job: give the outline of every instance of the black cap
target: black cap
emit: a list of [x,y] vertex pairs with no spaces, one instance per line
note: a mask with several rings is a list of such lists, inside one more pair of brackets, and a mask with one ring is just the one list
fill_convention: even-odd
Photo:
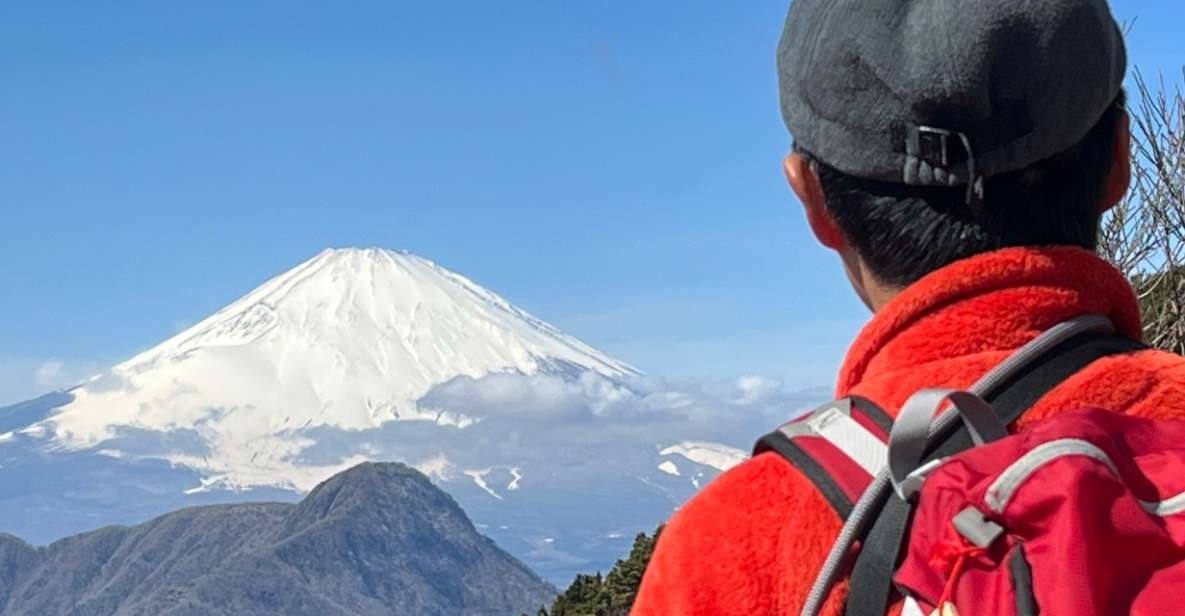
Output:
[[824,162],[848,174],[869,179],[917,185],[968,186],[969,196],[982,178],[1021,169],[1074,146],[1097,122],[1121,90],[1127,64],[1122,33],[1105,0],[792,0],[778,53],[782,115],[796,142]]

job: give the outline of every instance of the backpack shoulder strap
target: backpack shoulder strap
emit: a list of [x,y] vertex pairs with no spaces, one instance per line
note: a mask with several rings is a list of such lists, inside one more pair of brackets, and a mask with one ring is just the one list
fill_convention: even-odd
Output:
[[852,397],[827,403],[798,420],[786,424],[761,438],[753,449],[754,456],[772,451],[786,459],[806,476],[826,499],[841,518],[846,520],[856,502],[887,463],[887,443],[893,420],[885,411],[867,398]]
[[[1055,388],[1096,361],[1105,357],[1148,349],[1143,343],[1107,333],[1085,333],[1069,339],[1026,364],[1011,377],[985,393],[984,398],[991,404],[1005,424],[1011,424]],[[909,504],[899,498],[887,498],[861,547],[851,573],[851,588],[845,612],[846,616],[882,616],[886,613],[893,590],[893,577],[899,563],[912,511]],[[927,461],[948,456],[970,448],[972,444],[967,429],[961,428],[950,437],[933,444],[923,460]]]

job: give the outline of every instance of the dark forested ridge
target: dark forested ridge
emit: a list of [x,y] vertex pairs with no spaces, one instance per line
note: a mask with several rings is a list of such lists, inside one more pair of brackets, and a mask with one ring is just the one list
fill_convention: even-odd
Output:
[[651,536],[641,532],[637,535],[630,553],[625,559],[619,560],[607,575],[578,575],[569,588],[554,601],[550,609],[542,608],[528,616],[628,616],[637,595],[638,589],[662,529],[661,525]]
[[10,535],[0,535],[0,615],[152,615],[156,616],[251,615],[312,615],[505,616],[549,602],[557,591],[478,532],[453,499],[416,471],[398,464],[363,464],[327,480],[298,504],[258,503],[185,509],[134,527],[110,527],[59,541],[46,548],[35,548]]

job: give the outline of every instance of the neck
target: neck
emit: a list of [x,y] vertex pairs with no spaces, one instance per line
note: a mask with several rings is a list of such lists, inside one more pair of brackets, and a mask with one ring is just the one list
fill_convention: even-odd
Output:
[[878,313],[896,297],[901,293],[902,289],[896,287],[892,287],[876,283],[865,287],[864,295],[865,303],[873,313]]
[[847,275],[861,300],[873,313],[877,313],[894,298],[902,292],[902,288],[884,283],[875,276],[854,251],[850,251],[841,254]]

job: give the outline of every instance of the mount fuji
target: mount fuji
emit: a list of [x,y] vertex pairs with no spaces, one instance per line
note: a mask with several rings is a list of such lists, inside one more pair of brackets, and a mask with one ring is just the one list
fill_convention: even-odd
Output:
[[671,383],[650,377],[543,322],[468,279],[411,253],[374,249],[328,250],[266,283],[191,328],[72,389],[0,410],[0,531],[43,543],[111,523],[133,524],[184,505],[266,499],[294,501],[332,475],[365,461],[398,461],[414,466],[455,497],[484,532],[546,577],[560,584],[574,573],[607,567],[637,531],[652,528],[707,482],[746,457],[740,447],[820,394],[785,392],[776,383],[755,377],[713,384]]

